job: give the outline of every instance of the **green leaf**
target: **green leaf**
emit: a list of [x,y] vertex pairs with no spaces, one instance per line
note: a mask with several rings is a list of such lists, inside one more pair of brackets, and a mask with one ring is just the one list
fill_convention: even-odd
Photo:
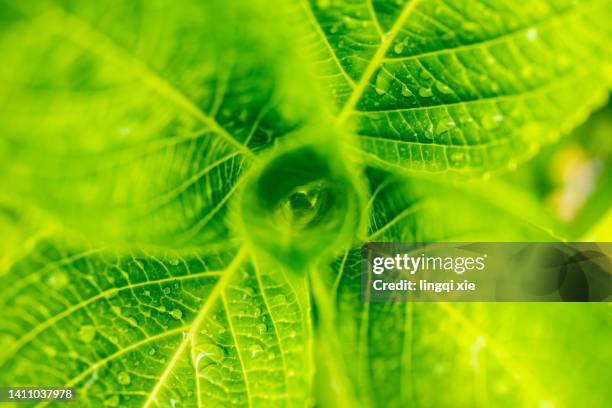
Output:
[[303,0],[305,13],[316,36],[313,42],[321,67],[338,105],[338,123],[353,122],[360,139],[360,145],[368,160],[384,166],[397,166],[413,170],[454,171],[473,171],[511,167],[535,153],[540,145],[552,141],[585,119],[591,109],[605,100],[610,82],[612,55],[609,49],[611,8],[608,0],[538,2],[510,1],[475,2],[468,7],[461,1],[397,1],[367,0],[352,2]]
[[[4,134],[0,142],[0,176],[6,181],[5,188],[41,206],[71,227],[109,242],[154,244],[178,247],[229,239],[225,218],[243,172],[253,161],[256,152],[306,119],[317,120],[311,112],[312,95],[296,92],[286,75],[300,74],[299,59],[293,55],[274,13],[262,14],[254,3],[229,8],[219,2],[182,1],[162,4],[113,2],[36,2],[30,3],[2,1],[0,11],[8,20],[0,32],[0,49],[6,68],[0,74],[3,85],[0,96],[5,107],[0,114]],[[234,30],[235,21],[249,22],[248,29]],[[30,39],[21,47],[23,37]]]
[[[610,402],[606,373],[612,355],[607,347],[610,331],[608,306],[593,304],[574,305],[523,303],[476,303],[362,302],[361,297],[361,265],[359,247],[337,259],[327,283],[336,308],[333,322],[342,347],[326,356],[337,360],[351,380],[351,394],[365,406],[403,406],[426,407],[486,406],[505,407],[552,406],[557,407],[583,405],[605,408]],[[486,240],[523,240],[542,241],[552,239],[546,229],[529,222],[529,214],[517,214],[482,197],[474,196],[465,186],[445,187],[443,183],[430,182],[428,187],[417,181],[379,177],[373,184],[374,195],[370,234],[367,241],[424,242]],[[333,393],[321,386],[319,391],[327,402]],[[346,392],[335,397],[339,400],[329,406],[346,403]],[[318,362],[322,367],[331,363]]]
[[[609,406],[609,310],[598,305],[372,304],[360,301],[358,252],[354,248],[359,241],[541,241],[567,238],[568,230],[533,197],[522,195],[518,180],[496,178],[580,123],[608,95],[612,62],[609,0],[518,1],[398,0],[156,1],[0,0],[0,125],[0,236],[0,385],[75,386],[78,406],[437,406]],[[485,172],[480,179],[434,174],[430,171]],[[603,214],[606,200],[599,198],[594,206]]]
[[63,245],[42,242],[27,257],[0,278],[0,308],[7,317],[0,324],[0,383],[15,386],[38,385],[75,387],[79,406],[222,406],[235,405],[266,406],[303,405],[308,401],[312,369],[308,351],[310,347],[309,303],[302,280],[288,281],[282,272],[252,262],[244,248],[216,252],[156,255],[144,252],[120,255],[97,249],[72,250]]

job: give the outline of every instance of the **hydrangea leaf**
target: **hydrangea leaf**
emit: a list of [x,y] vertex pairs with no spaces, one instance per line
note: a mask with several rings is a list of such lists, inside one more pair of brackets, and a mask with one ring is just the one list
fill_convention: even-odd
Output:
[[110,242],[151,244],[178,247],[227,239],[225,217],[244,170],[253,162],[256,152],[307,118],[315,120],[309,94],[295,91],[288,73],[299,76],[300,62],[286,42],[286,35],[275,13],[263,13],[260,2],[245,2],[229,7],[221,1],[202,2],[183,0],[176,2],[85,2],[77,1],[37,2],[1,1],[0,12],[4,19],[0,33],[0,49],[3,59],[0,119],[3,133],[0,143],[0,173],[6,189],[49,211],[71,227]]
[[[351,394],[365,406],[410,406],[421,407],[492,406],[509,407],[547,406],[556,407],[582,405],[604,408],[610,404],[608,365],[612,358],[607,344],[611,329],[609,306],[601,304],[477,303],[362,302],[361,297],[361,264],[359,247],[337,259],[327,282],[337,311],[333,318],[343,350],[335,355],[352,381]],[[425,188],[422,180],[401,180],[382,177],[373,183],[372,220],[368,240],[402,242],[467,242],[471,240],[521,240],[544,241],[552,239],[548,226],[539,226],[530,221],[529,209],[519,214],[510,212],[501,203],[475,196],[464,188],[430,181]],[[340,405],[344,400],[344,395],[336,395]],[[332,392],[323,388],[328,398]],[[435,194],[436,200],[428,200]]]
[[338,105],[338,123],[352,122],[360,137],[361,148],[369,161],[388,167],[438,171],[478,171],[511,167],[537,151],[540,145],[556,139],[559,133],[568,131],[586,118],[590,110],[606,98],[611,77],[612,54],[608,45],[612,36],[609,23],[612,9],[608,0],[575,0],[528,2],[520,1],[475,1],[467,5],[461,1],[438,0],[362,1],[303,0],[304,17],[312,28],[314,55]]
[[245,249],[230,249],[223,251],[159,255],[143,252],[119,255],[100,249],[71,250],[69,246],[42,242],[29,255],[0,277],[0,307],[9,319],[2,319],[0,326],[0,383],[15,386],[75,387],[78,406],[226,406],[233,405],[266,406],[304,405],[308,401],[312,371],[310,352],[310,309],[303,282],[287,279],[281,270],[267,268],[252,261]]

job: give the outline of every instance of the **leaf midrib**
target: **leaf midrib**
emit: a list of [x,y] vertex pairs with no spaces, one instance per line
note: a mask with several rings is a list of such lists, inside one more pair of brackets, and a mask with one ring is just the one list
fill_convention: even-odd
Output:
[[412,0],[405,5],[402,11],[390,30],[386,35],[370,61],[352,93],[339,114],[336,121],[339,124],[344,123],[353,111],[374,74],[379,67],[391,45],[400,31],[402,27],[421,0]]

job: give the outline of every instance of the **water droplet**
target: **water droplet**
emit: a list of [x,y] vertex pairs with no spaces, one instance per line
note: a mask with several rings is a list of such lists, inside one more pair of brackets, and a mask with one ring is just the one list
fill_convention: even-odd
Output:
[[156,353],[156,349],[152,347],[151,349],[150,347],[148,354],[152,356]]
[[164,313],[167,311],[166,307],[162,305],[162,307],[161,305],[158,309],[159,312]]
[[503,115],[499,114],[495,114],[497,115],[488,116],[484,116],[482,119],[482,126],[486,129],[493,129],[499,126],[499,124],[503,119]]
[[117,377],[117,382],[118,380],[119,384],[126,385],[130,384],[131,380],[131,378],[129,374],[127,372],[123,371],[119,373]]
[[182,318],[183,314],[181,310],[179,309],[173,309],[170,313],[170,314],[173,318],[178,320]]
[[436,83],[436,87],[438,90],[440,92],[444,94],[450,94],[453,92],[451,88],[444,83],[443,83],[439,81],[437,82]]
[[403,50],[404,46],[403,42],[399,42],[395,44],[394,48],[394,52],[397,54],[401,54]]
[[427,128],[425,134],[424,132],[425,137],[429,139],[433,139],[434,137],[433,127],[433,123],[429,123],[428,127]]
[[94,338],[96,333],[96,329],[93,326],[89,325],[84,325],[80,327],[79,332],[79,337],[82,342],[86,343],[90,343],[93,339]]
[[267,331],[267,325],[262,323],[256,326],[256,329],[257,333],[261,335]]
[[455,122],[451,120],[449,120],[443,119],[438,122],[436,126],[436,135],[440,136],[447,132],[453,127],[455,127]]
[[48,280],[49,285],[53,286],[55,288],[59,289],[63,287],[68,283],[68,279],[65,273],[61,272],[59,272],[51,275]]
[[257,345],[253,345],[250,349],[250,354],[251,358],[256,358],[263,350],[261,346]]
[[378,71],[378,72],[375,85],[377,94],[382,95],[386,93],[391,83],[392,79],[383,69],[382,69]]
[[253,296],[254,294],[254,292],[252,288],[245,288],[242,297],[244,299],[248,299],[248,298]]
[[202,368],[211,364],[212,363],[216,364],[222,362],[226,355],[226,351],[221,347],[215,344],[207,343],[203,344],[199,344],[196,348],[197,355],[196,356],[196,368]]
[[404,97],[410,97],[414,95],[412,93],[406,84],[404,84],[403,83],[401,92]]
[[536,28],[534,27],[532,27],[528,29],[526,33],[526,37],[528,41],[532,42],[536,40],[538,36],[538,32]]
[[163,293],[167,295],[171,293],[171,288],[169,287],[164,287],[163,289]]
[[172,258],[171,260],[170,258],[169,264],[173,266],[177,266],[179,264],[179,260],[176,258]]
[[418,92],[421,97],[425,97],[424,98],[433,96],[433,93],[431,88],[420,87]]
[[120,401],[120,397],[117,395],[112,395],[104,401],[104,404],[107,406],[111,407],[115,407],[119,405]]
[[205,379],[209,382],[215,384],[216,384],[220,383],[223,377],[220,370],[217,367],[213,365],[209,365],[198,371],[201,377]]

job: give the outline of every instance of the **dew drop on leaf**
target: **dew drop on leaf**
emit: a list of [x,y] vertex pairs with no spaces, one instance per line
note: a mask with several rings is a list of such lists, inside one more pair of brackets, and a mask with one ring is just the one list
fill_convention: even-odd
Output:
[[152,347],[152,348],[149,349],[148,354],[152,356],[156,353],[156,349]]
[[503,115],[499,114],[495,114],[497,115],[488,116],[484,116],[482,120],[482,126],[486,129],[490,130],[495,128],[499,126],[499,123],[503,121]]
[[258,345],[254,345],[249,349],[251,358],[256,358],[263,350],[261,346]]
[[111,407],[116,407],[119,405],[120,401],[120,397],[117,395],[112,395],[104,401],[104,405]]
[[526,33],[526,37],[528,41],[532,42],[536,40],[538,36],[538,32],[536,28],[532,27],[528,29]]
[[205,379],[211,383],[220,383],[222,378],[222,375],[219,369],[212,365],[207,365],[209,366],[205,366],[200,370],[198,372],[201,377]]
[[376,79],[376,90],[377,94],[381,95],[386,94],[388,90],[391,83],[392,79],[382,68],[380,71],[379,69]]
[[455,122],[451,120],[443,119],[438,122],[436,126],[436,135],[440,136],[448,132],[451,128],[455,127]]
[[170,314],[173,318],[178,320],[182,318],[183,314],[181,310],[179,309],[173,309],[170,313]]
[[163,293],[167,295],[171,293],[171,288],[169,287],[164,287],[163,289]]
[[419,95],[422,97],[432,97],[433,95],[432,88],[420,87],[418,91]]
[[131,380],[131,378],[129,374],[127,372],[123,371],[119,373],[117,377],[117,382],[118,380],[119,384],[126,385],[130,384]]
[[444,83],[439,81],[437,82],[436,83],[436,87],[438,91],[444,94],[450,94],[452,93],[452,89]]
[[82,342],[86,343],[90,343],[93,339],[95,336],[96,331],[94,327],[90,325],[83,325],[79,330],[79,337]]
[[395,44],[394,48],[394,52],[397,54],[401,54],[403,50],[404,46],[405,45],[401,42],[399,42]]
[[220,363],[224,359],[226,355],[226,351],[221,347],[215,344],[209,343],[204,343],[196,346],[196,367],[201,368],[207,366],[212,363]]
[[242,298],[246,300],[254,295],[254,292],[252,288],[245,288],[243,293]]
[[59,289],[63,287],[68,283],[68,279],[65,273],[59,272],[61,273],[55,273],[50,276],[48,280],[48,283],[55,288]]
[[256,325],[256,329],[257,333],[261,335],[267,331],[267,325],[262,323]]
[[429,124],[424,135],[427,139],[433,139],[434,137],[434,132],[433,125],[434,124],[430,123]]
[[410,97],[414,95],[412,93],[406,84],[404,84],[403,83],[401,92],[404,97]]

